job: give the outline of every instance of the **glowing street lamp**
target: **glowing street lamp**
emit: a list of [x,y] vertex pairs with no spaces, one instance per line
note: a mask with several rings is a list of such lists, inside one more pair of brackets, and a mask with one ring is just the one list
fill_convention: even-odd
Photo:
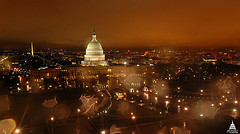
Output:
[[235,100],[234,103],[237,104],[238,102],[239,101]]
[[54,121],[54,117],[51,117],[50,120],[53,121]]
[[106,132],[107,131],[103,130],[102,129],[101,134],[106,134]]
[[200,114],[200,117],[203,117],[203,114]]
[[81,111],[78,107],[77,112],[79,113]]
[[20,129],[16,129],[15,132],[17,134],[19,134],[20,133]]
[[233,108],[233,112],[236,112],[238,110],[234,109]]
[[168,106],[169,102],[170,101],[165,101],[166,107]]
[[184,107],[184,110],[187,111],[188,111],[188,107]]
[[131,117],[133,121],[134,119],[135,121],[136,117],[134,115]]
[[181,110],[181,106],[179,104],[177,107],[177,111],[180,112]]

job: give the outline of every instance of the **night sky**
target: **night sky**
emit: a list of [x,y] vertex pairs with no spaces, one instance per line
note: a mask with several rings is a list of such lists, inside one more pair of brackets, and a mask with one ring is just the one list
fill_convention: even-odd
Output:
[[240,46],[240,0],[0,0],[0,44],[1,48],[24,48],[29,47],[31,39],[39,47],[66,47],[66,45],[70,47],[85,47],[91,36],[93,29],[96,29],[97,38],[102,44],[104,48],[109,47],[118,48],[132,46],[201,46],[205,47],[222,46]]

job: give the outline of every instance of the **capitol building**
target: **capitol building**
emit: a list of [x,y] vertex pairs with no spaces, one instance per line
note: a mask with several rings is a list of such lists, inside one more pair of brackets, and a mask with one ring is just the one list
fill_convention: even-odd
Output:
[[104,66],[108,65],[106,61],[105,60],[105,54],[103,54],[103,50],[101,44],[97,41],[95,31],[95,29],[92,36],[92,40],[88,43],[86,51],[86,54],[84,56],[84,61],[81,61],[81,64],[84,66]]
[[[81,66],[64,66],[60,68],[52,68],[36,69],[31,71],[33,86],[38,87],[35,89],[41,90],[45,89],[70,88],[89,87],[93,84],[94,80],[96,84],[108,85],[109,88],[118,88],[120,85],[118,78],[128,78],[126,83],[126,87],[141,87],[143,83],[137,78],[145,76],[146,72],[154,72],[154,67],[147,65],[122,65],[124,64],[116,65],[108,65],[107,61],[106,61],[104,52],[100,43],[97,41],[95,32],[94,30],[91,41],[88,44],[86,50],[83,61],[81,61]],[[48,80],[54,80],[54,82],[50,81]],[[48,83],[44,81],[49,81]],[[62,84],[55,84],[60,83]]]

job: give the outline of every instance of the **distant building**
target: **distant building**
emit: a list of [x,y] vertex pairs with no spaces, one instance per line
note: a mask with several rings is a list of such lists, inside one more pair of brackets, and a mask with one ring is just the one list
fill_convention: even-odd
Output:
[[[118,65],[116,66],[105,66],[73,67],[64,67],[60,69],[54,68],[49,68],[38,70],[32,70],[31,73],[33,80],[34,81],[37,88],[46,89],[48,89],[48,87],[52,88],[56,87],[57,88],[61,88],[62,86],[75,88],[76,84],[80,84],[82,82],[73,82],[78,79],[82,81],[84,86],[89,86],[91,85],[90,81],[94,79],[95,81],[96,79],[96,84],[101,84],[105,86],[108,85],[110,89],[111,88],[118,88],[118,85],[126,79],[123,78],[126,78],[127,82],[123,85],[129,88],[137,88],[142,86],[142,81],[140,80],[136,81],[135,79],[137,75],[139,77],[137,78],[144,77],[147,71],[148,72],[153,72],[155,67],[147,65],[135,66]],[[116,81],[116,77],[120,83],[112,83],[112,81]],[[50,84],[46,84],[47,80],[53,80],[47,83],[52,83]],[[65,84],[61,84],[59,83],[64,82]]]
[[215,64],[216,64],[216,63],[218,60],[214,58],[202,58],[204,62]]
[[104,66],[108,65],[106,61],[105,60],[105,55],[103,54],[103,50],[101,44],[97,41],[95,31],[95,29],[92,36],[92,39],[88,45],[86,50],[86,54],[84,56],[84,61],[83,61],[80,63],[84,66]]

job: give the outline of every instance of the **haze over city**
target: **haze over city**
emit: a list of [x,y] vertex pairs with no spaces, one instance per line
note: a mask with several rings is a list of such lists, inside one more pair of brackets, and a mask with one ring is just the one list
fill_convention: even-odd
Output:
[[20,48],[25,47],[31,41],[35,42],[37,48],[44,48],[48,47],[59,48],[67,46],[77,48],[81,47],[85,48],[93,29],[98,33],[99,41],[104,43],[105,48],[114,48],[131,46],[142,47],[151,46],[156,47],[167,46],[180,47],[185,46],[190,47],[194,46],[203,47],[228,46],[238,47],[240,44],[240,29],[239,25],[240,21],[240,0],[234,0],[229,1],[223,0],[212,0],[214,1],[204,0],[199,1],[185,0],[181,1],[177,0],[165,1],[167,0],[116,0],[118,1],[106,0],[101,1],[95,0],[84,1],[74,0],[70,2],[67,0],[39,0],[35,1],[31,0],[0,0],[0,32],[0,46],[3,48],[9,48],[14,47]]

